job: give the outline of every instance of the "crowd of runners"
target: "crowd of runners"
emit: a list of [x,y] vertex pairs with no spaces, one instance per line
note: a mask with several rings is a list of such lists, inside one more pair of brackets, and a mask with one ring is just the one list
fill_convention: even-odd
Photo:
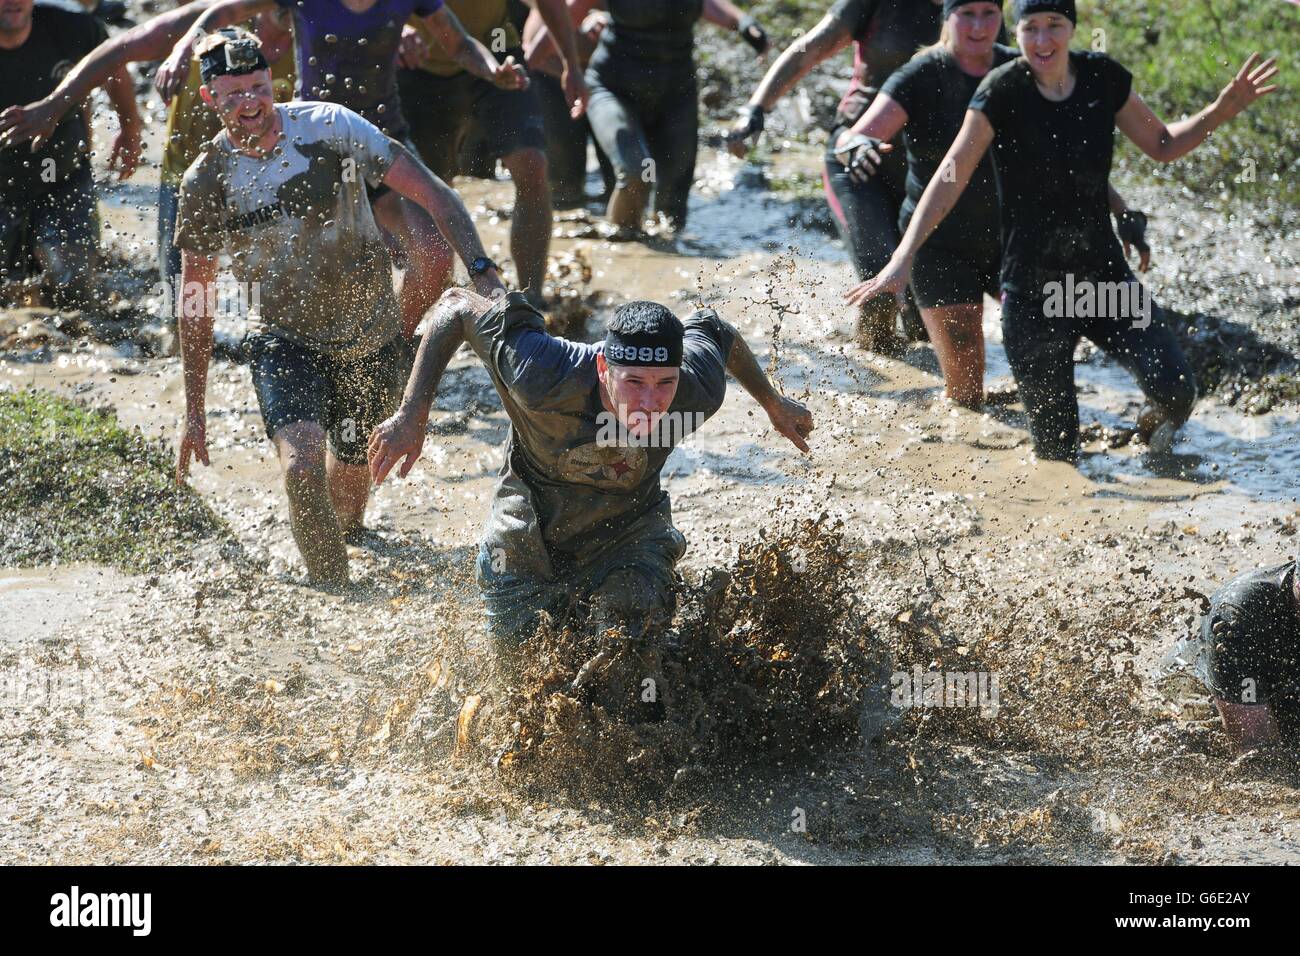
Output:
[[[160,280],[187,291],[178,324],[186,406],[175,474],[184,482],[192,459],[207,464],[206,379],[214,341],[209,291],[224,269],[260,292],[244,339],[259,409],[282,470],[294,536],[313,584],[330,589],[348,584],[348,542],[361,534],[370,489],[395,469],[404,477],[420,455],[439,378],[462,343],[484,364],[512,425],[476,568],[491,634],[505,648],[525,644],[542,614],[578,613],[638,632],[664,625],[674,610],[675,568],[685,549],[659,475],[673,447],[722,407],[728,373],[762,406],[773,428],[806,454],[814,420],[807,407],[779,394],[736,329],[710,308],[682,317],[649,300],[620,305],[597,345],[548,334],[543,289],[555,206],[604,202],[609,238],[637,241],[652,214],[674,231],[686,225],[699,141],[694,29],[704,19],[764,55],[770,43],[761,25],[728,0],[199,0],[109,36],[100,11],[0,0],[0,282],[41,287],[56,308],[97,309],[98,212],[89,159],[89,94],[103,87],[119,120],[109,165],[127,179],[141,161],[142,125],[128,63],[159,62],[154,86],[169,105],[157,219]],[[1080,443],[1073,354],[1085,336],[1129,371],[1147,399],[1136,429],[1154,453],[1168,452],[1197,400],[1195,377],[1172,331],[1129,265],[1147,266],[1146,219],[1109,185],[1116,128],[1154,161],[1174,162],[1275,87],[1278,64],[1252,56],[1203,111],[1166,125],[1144,102],[1129,70],[1107,54],[1072,48],[1078,17],[1072,0],[903,0],[838,0],[770,65],[726,139],[742,155],[763,132],[767,113],[818,64],[854,45],[854,72],[827,136],[825,195],[861,283],[844,294],[863,348],[892,355],[902,336],[929,338],[952,401],[973,409],[984,404],[984,296],[999,300],[1005,347],[1038,458],[1077,462]],[[1294,561],[1236,579],[1214,598],[1195,651],[1230,733],[1249,746],[1300,722],[1300,582]],[[450,184],[459,175],[493,175],[498,161],[514,184],[509,276],[485,252],[470,214]],[[588,193],[588,155],[600,172],[600,193]],[[453,284],[459,258],[474,291]]]

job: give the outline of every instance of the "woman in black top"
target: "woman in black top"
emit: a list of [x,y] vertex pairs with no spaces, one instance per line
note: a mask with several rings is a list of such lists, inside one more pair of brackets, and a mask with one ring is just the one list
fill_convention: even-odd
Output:
[[[837,147],[846,158],[850,174],[860,179],[874,175],[901,129],[907,157],[906,195],[898,222],[899,231],[905,230],[925,189],[960,130],[970,100],[987,72],[1019,56],[1019,50],[995,42],[1003,26],[1001,3],[990,0],[945,0],[945,19],[939,43],[918,53],[889,77],[863,118],[839,136]],[[984,400],[983,294],[998,298],[1001,249],[998,206],[991,161],[984,157],[955,208],[917,254],[910,287],[937,355],[951,401],[978,409]],[[1110,206],[1143,254],[1144,269],[1148,254],[1144,238],[1144,216],[1128,212],[1121,197],[1111,188]]]
[[[860,278],[872,276],[885,266],[899,239],[898,220],[905,193],[906,164],[900,151],[884,156],[877,176],[861,181],[850,174],[843,155],[836,153],[837,138],[866,112],[886,78],[921,48],[937,41],[943,18],[942,0],[837,0],[820,22],[781,54],[755,90],[730,136],[734,153],[743,154],[746,141],[762,131],[766,114],[813,68],[852,44],[855,48],[854,76],[838,107],[824,158],[823,184],[830,210]],[[899,347],[895,332],[896,303],[887,295],[863,303],[856,334],[863,347],[885,354],[897,353]],[[904,317],[910,331],[920,333],[906,317],[915,312],[909,307]]]
[[598,0],[589,6],[606,8],[610,17],[588,66],[587,79],[591,94],[586,114],[599,146],[613,164],[617,182],[606,212],[611,223],[628,234],[640,227],[653,189],[656,211],[665,214],[675,230],[683,227],[687,217],[687,202],[694,175],[698,132],[698,99],[694,60],[694,25],[701,18],[735,31],[760,54],[767,48],[767,37],[757,23],[726,0]]
[[1215,129],[1276,88],[1266,84],[1277,72],[1273,59],[1260,63],[1254,54],[1212,104],[1193,117],[1166,126],[1131,88],[1131,74],[1105,54],[1068,50],[1077,22],[1073,0],[1018,0],[1016,33],[1023,56],[990,72],[981,83],[939,174],[932,178],[888,267],[847,294],[850,301],[905,289],[918,250],[954,207],[992,145],[1001,216],[1004,344],[1027,411],[1036,452],[1042,459],[1078,460],[1078,406],[1073,383],[1073,351],[1080,337],[1086,336],[1119,361],[1137,380],[1150,403],[1139,417],[1138,432],[1154,451],[1167,451],[1197,398],[1194,376],[1173,335],[1151,305],[1147,291],[1131,273],[1109,220],[1107,190],[1116,126],[1148,156],[1169,163],[1193,150]]

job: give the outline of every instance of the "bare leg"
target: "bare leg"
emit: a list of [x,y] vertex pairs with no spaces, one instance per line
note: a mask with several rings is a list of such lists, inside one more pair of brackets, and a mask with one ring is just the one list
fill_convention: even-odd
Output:
[[520,149],[502,158],[502,162],[511,175],[515,189],[515,202],[511,231],[511,253],[514,261],[520,290],[532,290],[540,297],[546,272],[552,225],[552,200],[545,153],[536,149]]
[[450,285],[454,269],[454,254],[428,214],[412,202],[391,191],[376,200],[373,208],[378,224],[399,242],[406,256],[406,269],[399,292],[403,334],[410,339],[424,315]]
[[321,425],[314,422],[297,422],[280,428],[274,437],[288,496],[292,532],[307,567],[309,580],[316,585],[341,586],[348,584],[347,553],[331,497],[325,462],[326,435]]
[[638,179],[629,179],[626,183],[616,187],[611,194],[607,209],[607,218],[613,226],[625,231],[639,230],[644,220],[650,194],[650,184]]
[[329,450],[326,461],[330,495],[341,531],[345,538],[363,528],[364,515],[370,493],[370,479],[368,467],[363,464],[359,465],[340,462]]
[[985,356],[982,322],[982,303],[968,303],[959,305],[922,309],[922,316],[946,383],[948,397],[954,402],[972,409],[981,409],[984,399],[984,378]]

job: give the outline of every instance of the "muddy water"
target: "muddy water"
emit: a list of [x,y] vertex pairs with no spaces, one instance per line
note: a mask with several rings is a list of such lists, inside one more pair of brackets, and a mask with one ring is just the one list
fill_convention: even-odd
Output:
[[[818,423],[808,459],[770,432],[755,404],[734,387],[722,412],[671,458],[665,472],[677,522],[688,537],[687,577],[730,564],[761,529],[825,511],[845,521],[844,547],[856,570],[863,623],[884,669],[865,695],[862,740],[810,759],[754,765],[692,792],[627,808],[589,796],[516,790],[498,781],[485,729],[506,698],[475,605],[469,560],[498,466],[507,425],[482,370],[462,352],[446,376],[423,460],[411,477],[376,491],[366,545],[353,550],[355,593],[333,598],[302,587],[273,458],[262,434],[247,368],[218,359],[209,393],[212,469],[195,468],[194,484],[235,529],[247,554],[235,563],[200,552],[147,579],[82,568],[3,572],[5,673],[93,671],[101,681],[93,707],[60,698],[5,710],[0,855],[5,860],[711,862],[1296,860],[1295,771],[1235,763],[1190,691],[1172,703],[1157,691],[1156,664],[1195,619],[1184,588],[1207,592],[1233,572],[1279,560],[1295,541],[1293,412],[1253,417],[1211,399],[1202,403],[1178,447],[1178,468],[1157,469],[1134,448],[1092,444],[1082,469],[1034,464],[1017,407],[975,414],[948,407],[926,348],[889,361],[854,348],[838,296],[852,280],[844,254],[828,237],[788,226],[788,210],[745,184],[731,158],[708,154],[688,236],[674,247],[603,243],[562,224],[555,255],[580,250],[593,269],[592,289],[687,306],[706,301],[739,327],[788,393],[810,404]],[[88,345],[0,363],[4,386],[38,385],[114,407],[123,422],[171,436],[182,404],[178,360],[139,358],[128,348]],[[1000,674],[1003,716],[904,712],[890,706],[889,670],[913,663]],[[1115,427],[1131,419],[1138,395],[1116,368],[1092,357],[1080,369],[1082,417]],[[494,258],[506,259],[508,185],[461,181]],[[1155,221],[1161,268],[1194,268],[1199,249]],[[149,237],[148,206],[121,203],[113,213],[120,235]],[[992,304],[986,316],[991,386],[1008,379]],[[781,158],[814,170],[812,154]]]

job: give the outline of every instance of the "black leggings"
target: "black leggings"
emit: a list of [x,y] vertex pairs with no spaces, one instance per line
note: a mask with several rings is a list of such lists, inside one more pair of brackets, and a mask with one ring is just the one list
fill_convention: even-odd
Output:
[[[532,77],[541,102],[545,128],[549,178],[557,204],[579,203],[583,202],[587,171],[587,144],[592,132],[586,116],[573,121],[560,81],[546,74],[534,73]],[[598,145],[596,151],[606,192],[612,189],[614,178],[613,168]]]
[[617,77],[591,68],[586,77],[591,92],[587,115],[598,145],[612,163],[619,186],[637,178],[654,184],[655,211],[664,213],[678,230],[686,223],[689,192],[693,182],[698,144],[698,98],[693,65],[688,68],[665,67],[661,70],[646,69],[632,78],[625,69]]
[[1027,298],[1008,293],[1001,306],[1004,346],[1030,420],[1030,428],[1036,454],[1043,459],[1077,462],[1079,451],[1079,413],[1074,381],[1074,349],[1081,336],[1089,339],[1133,375],[1148,400],[1169,415],[1179,425],[1189,417],[1197,397],[1195,375],[1158,306],[1153,305],[1147,321],[1108,317],[1096,318],[1046,317],[1043,298]]

